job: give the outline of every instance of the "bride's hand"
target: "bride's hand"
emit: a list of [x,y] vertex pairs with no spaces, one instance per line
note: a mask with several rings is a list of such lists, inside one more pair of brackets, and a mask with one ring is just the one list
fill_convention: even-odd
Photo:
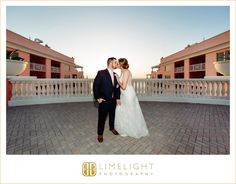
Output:
[[121,100],[119,99],[116,100],[117,104],[117,105],[121,105]]
[[115,74],[115,77],[118,78],[116,79],[120,81],[120,78],[118,74]]

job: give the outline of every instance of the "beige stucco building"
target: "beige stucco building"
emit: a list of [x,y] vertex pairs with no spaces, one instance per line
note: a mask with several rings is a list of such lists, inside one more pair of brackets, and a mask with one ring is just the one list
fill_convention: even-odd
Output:
[[151,67],[152,69],[151,73],[147,74],[147,78],[172,78],[170,79],[178,78],[182,78],[186,79],[193,78],[203,78],[207,76],[217,76],[222,74],[217,72],[214,66],[214,62],[229,61],[230,59],[230,31],[227,31],[220,34],[205,40],[199,43],[196,43],[188,46],[182,50],[163,58],[160,59],[160,64]]

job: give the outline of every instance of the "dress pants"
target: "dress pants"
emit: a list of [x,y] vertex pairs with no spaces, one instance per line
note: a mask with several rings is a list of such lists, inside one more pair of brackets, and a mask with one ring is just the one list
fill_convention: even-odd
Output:
[[99,104],[98,113],[98,126],[97,131],[98,135],[103,135],[105,124],[106,119],[108,114],[109,114],[109,128],[110,130],[114,129],[115,112],[116,106],[116,99],[114,99],[107,101],[103,101],[103,102]]

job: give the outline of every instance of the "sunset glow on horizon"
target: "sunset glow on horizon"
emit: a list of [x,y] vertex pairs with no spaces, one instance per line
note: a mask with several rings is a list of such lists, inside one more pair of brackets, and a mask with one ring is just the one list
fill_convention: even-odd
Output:
[[230,29],[229,22],[229,6],[129,6],[7,6],[7,29],[17,33],[27,38],[40,38],[53,49],[75,59],[75,63],[84,67],[85,77],[94,78],[98,70],[106,68],[106,61],[108,57],[114,57],[118,58],[123,57],[127,58],[134,78],[145,78],[147,73],[150,73],[152,66],[159,64],[161,57],[165,57],[185,48],[187,44],[192,44],[214,36]]

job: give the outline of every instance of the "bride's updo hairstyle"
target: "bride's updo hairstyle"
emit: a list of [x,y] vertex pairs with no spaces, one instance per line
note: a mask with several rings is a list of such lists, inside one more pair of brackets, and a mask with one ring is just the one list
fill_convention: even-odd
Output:
[[118,61],[120,65],[123,69],[128,69],[129,67],[128,60],[125,58],[119,58]]

